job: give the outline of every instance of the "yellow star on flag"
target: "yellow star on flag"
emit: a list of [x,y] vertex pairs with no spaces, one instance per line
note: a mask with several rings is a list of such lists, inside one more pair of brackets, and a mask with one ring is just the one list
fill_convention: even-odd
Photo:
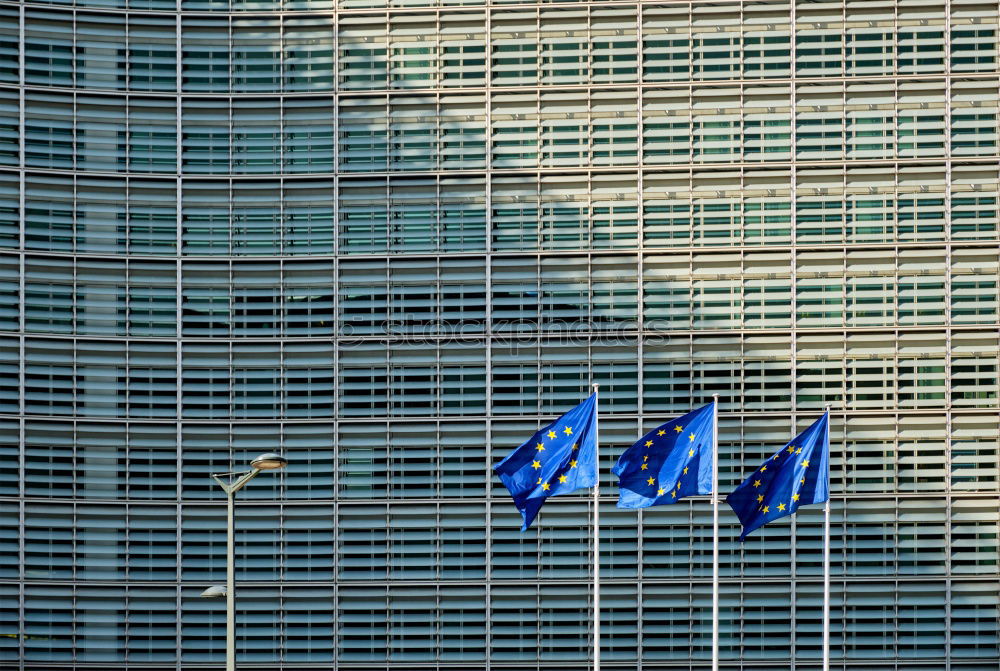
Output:
[[696,451],[692,449],[690,450],[689,451],[689,457],[690,457],[694,456],[695,452]]
[[665,430],[660,429],[657,433],[658,436],[662,436],[666,434]]
[[672,428],[674,428],[675,432],[680,433],[683,429],[683,427],[679,425],[676,425]]
[[536,460],[532,462],[532,468],[537,470],[538,469],[542,466],[541,465],[539,461]]
[[563,429],[563,433],[568,436],[568,435],[572,435],[573,431],[571,427],[568,426]]
[[543,491],[548,491],[550,488],[550,484],[548,483],[543,483],[542,486]]
[[802,448],[800,447],[795,450],[795,454],[801,454],[802,452]]
[[655,483],[655,479],[651,477],[647,480],[647,484],[652,485]]
[[753,482],[753,486],[756,487],[760,487],[761,485],[761,480],[756,480]]
[[787,450],[789,454],[794,453],[795,449],[795,447],[793,446],[789,446]]
[[803,460],[802,465],[807,468],[809,467],[809,460]]
[[767,513],[769,512],[769,506],[763,506],[762,511],[762,512]]
[[575,460],[571,460],[570,463],[570,468],[576,468],[577,466],[577,461]]
[[576,450],[579,448],[579,444],[578,443],[574,443],[571,448],[572,450]]
[[688,474],[689,467],[685,466],[683,470],[683,474]]
[[760,470],[762,471],[760,472],[765,472],[767,469],[766,465],[764,466],[762,466]]
[[652,440],[647,440],[645,443],[646,448],[647,447],[651,447],[653,445],[653,441]]
[[555,432],[550,430],[546,435],[551,439],[553,439],[557,437],[557,436]]
[[646,470],[648,469],[648,465],[647,463],[643,463],[642,465],[641,463],[641,470]]
[[559,477],[559,481],[560,483],[564,483],[567,482],[568,478],[566,475],[560,475]]
[[675,491],[671,491],[671,494],[672,498],[676,498],[677,494],[677,492]]
[[763,501],[763,495],[758,495],[757,498],[757,502],[760,503]]
[[658,497],[659,496],[661,496],[666,493],[665,492],[666,490],[662,488],[661,488],[657,490]]
[[799,494],[793,494],[792,499],[792,500],[797,502],[798,501],[800,497]]
[[695,435],[696,434],[692,433],[690,434],[689,435],[689,441],[693,442],[695,439]]
[[779,503],[777,508],[779,512],[780,511],[784,511],[786,507],[784,503]]
[[543,443],[539,442],[537,443],[536,444],[536,450],[539,451],[544,451],[545,449]]

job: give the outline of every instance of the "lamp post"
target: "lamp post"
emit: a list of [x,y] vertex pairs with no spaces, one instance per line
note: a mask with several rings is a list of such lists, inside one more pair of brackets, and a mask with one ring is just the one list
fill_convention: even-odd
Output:
[[[210,587],[201,593],[201,597],[226,597],[226,671],[235,671],[235,516],[234,495],[262,470],[274,470],[282,468],[288,464],[287,459],[275,453],[267,453],[259,456],[251,462],[252,469],[247,472],[236,472],[217,474],[211,476],[223,489],[227,495],[227,545],[226,564],[227,578],[225,587],[219,586]],[[233,477],[227,483],[223,478],[228,476]]]

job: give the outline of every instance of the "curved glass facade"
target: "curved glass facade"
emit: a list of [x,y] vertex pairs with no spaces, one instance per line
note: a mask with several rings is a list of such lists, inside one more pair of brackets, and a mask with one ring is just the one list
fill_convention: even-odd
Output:
[[[198,598],[202,588],[224,580],[225,506],[209,474],[236,469],[260,452],[282,451],[291,467],[257,479],[239,494],[237,508],[238,648],[241,665],[264,669],[529,671],[586,668],[591,643],[587,492],[550,501],[529,533],[489,467],[547,418],[576,404],[594,381],[600,383],[603,467],[645,430],[720,393],[720,489],[728,493],[762,458],[832,403],[833,578],[832,651],[835,669],[995,671],[998,643],[1000,260],[998,225],[998,9],[995,2],[608,1],[586,2],[101,0],[17,3],[0,0],[0,453],[0,521],[6,562],[0,562],[0,663],[19,671],[216,668],[224,660],[224,602]],[[613,478],[604,467],[602,629],[604,668],[708,670],[710,645],[711,510],[703,499],[641,511],[617,511]],[[806,509],[739,544],[736,518],[722,509],[722,669],[820,669],[822,510]]]

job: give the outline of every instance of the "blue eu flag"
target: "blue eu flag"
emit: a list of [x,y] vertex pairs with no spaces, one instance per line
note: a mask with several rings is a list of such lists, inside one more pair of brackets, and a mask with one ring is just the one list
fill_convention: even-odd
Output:
[[794,513],[800,506],[824,502],[829,499],[829,413],[827,412],[810,426],[768,459],[726,498],[744,527],[739,540],[743,542],[748,534],[769,522]]
[[593,393],[587,400],[538,431],[493,468],[512,496],[523,518],[522,532],[527,530],[547,498],[572,492],[582,487],[593,487],[597,481],[597,396]]
[[612,471],[619,476],[620,497],[617,505],[621,508],[637,508],[673,503],[686,496],[712,493],[713,452],[715,447],[715,402],[654,428],[622,454]]

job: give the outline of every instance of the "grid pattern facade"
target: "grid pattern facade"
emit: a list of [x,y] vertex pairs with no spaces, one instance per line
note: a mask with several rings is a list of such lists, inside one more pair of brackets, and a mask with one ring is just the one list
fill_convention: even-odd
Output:
[[[618,511],[609,466],[642,431],[720,394],[720,479],[722,492],[832,404],[832,656],[834,669],[995,671],[998,657],[1000,266],[998,151],[1000,12],[996,3],[964,0],[507,2],[379,0],[96,0],[16,3],[0,0],[0,544],[0,666],[23,670],[219,668],[224,644],[224,604],[197,595],[224,579],[225,501],[208,474],[239,468],[258,452],[281,451],[292,463],[241,490],[237,503],[238,656],[245,667],[275,669],[526,671],[587,668],[592,635],[588,493],[550,500],[529,533],[489,467],[545,420],[578,403],[593,382],[601,383],[602,658],[604,668],[704,671],[711,651],[711,510],[703,498],[641,511]],[[737,519],[722,507],[721,668],[820,669],[822,510],[808,507],[738,543]]]

